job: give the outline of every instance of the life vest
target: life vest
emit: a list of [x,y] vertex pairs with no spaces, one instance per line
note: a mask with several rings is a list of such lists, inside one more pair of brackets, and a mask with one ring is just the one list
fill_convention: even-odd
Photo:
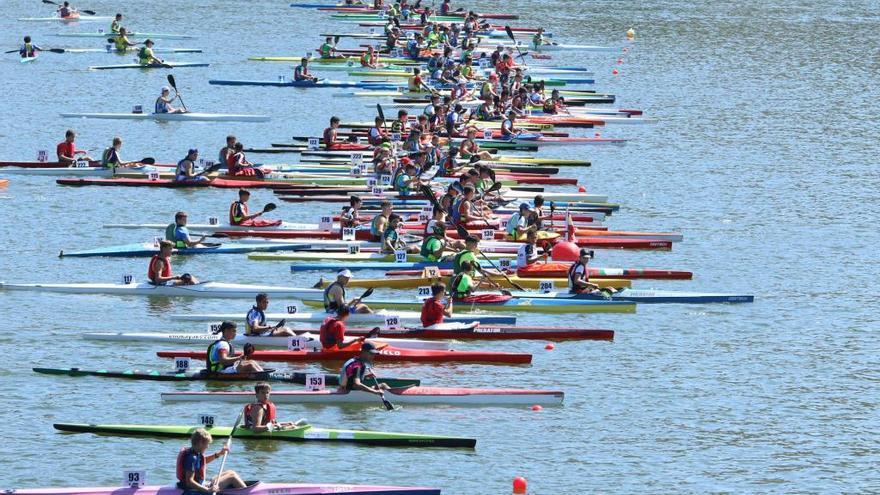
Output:
[[[171,277],[172,275],[171,267],[170,262],[170,258],[162,258],[158,253],[152,257],[150,262],[148,266],[148,270],[147,275],[149,281],[153,281],[157,276],[166,277]],[[164,264],[161,272],[157,273],[157,264],[160,259],[164,261]]]
[[378,223],[381,218],[387,218],[380,214],[374,217],[371,222],[370,231],[371,235],[375,238],[381,238],[383,232],[378,231]]
[[153,53],[151,49],[145,46],[139,48],[137,53],[138,55],[140,65],[147,65],[151,63],[153,57]]
[[324,307],[326,312],[337,311],[339,308],[337,302],[331,300],[329,296],[331,289],[335,286],[340,287],[342,291],[342,299],[346,301],[346,294],[345,287],[337,281],[335,281],[329,285],[324,291],[323,296]]
[[165,101],[161,96],[156,99],[154,107],[154,113],[160,114],[161,113],[169,113],[169,106],[167,101]]
[[362,381],[367,370],[369,369],[367,364],[357,356],[346,361],[342,366],[339,377],[339,383],[345,390],[350,391],[352,390],[353,380],[351,379],[355,376]]
[[[193,453],[191,447],[182,447],[178,453],[176,465],[176,474],[178,481],[178,486],[183,490],[185,481],[184,460],[185,458]],[[201,466],[199,472],[195,474],[195,481],[200,483],[204,482],[206,475],[206,460],[204,454],[198,454],[201,460],[200,464]]]
[[429,247],[430,242],[432,239],[440,242],[442,248],[442,240],[435,235],[432,234],[427,236],[424,240],[420,251],[420,255],[424,258],[429,261],[437,261],[438,257],[434,253]]
[[383,233],[382,238],[382,243],[384,247],[386,239],[390,239],[392,248],[396,249],[398,247],[399,239],[399,235],[397,231],[393,229],[389,225]]
[[111,163],[110,160],[114,153],[115,149],[111,147],[104,150],[102,154],[101,165],[106,168],[110,168],[116,165],[116,163]]
[[325,318],[320,327],[320,333],[319,337],[322,344],[322,347],[326,349],[341,345],[343,342],[337,341],[332,333],[328,331],[330,325],[341,324],[340,320],[333,316],[329,316]]
[[332,127],[327,127],[323,132],[323,142],[325,146],[329,148],[333,145],[335,141],[334,136],[335,132]]
[[240,201],[235,201],[230,205],[229,216],[229,223],[232,225],[236,225],[240,224],[243,220],[249,213],[248,209],[247,204]]
[[235,354],[235,350],[232,343],[223,339],[218,339],[210,345],[207,350],[206,357],[206,369],[211,372],[217,372],[222,371],[223,367],[219,361],[213,361],[213,352],[215,347],[221,342],[226,342],[229,346],[229,354],[230,356]]
[[472,279],[469,274],[462,272],[455,276],[452,280],[450,286],[450,295],[454,298],[461,298],[465,297],[469,294],[472,283]]
[[[244,420],[246,428],[252,428],[255,426],[265,426],[272,423],[276,420],[276,405],[270,401],[263,403],[251,403],[245,406],[244,411]],[[265,413],[263,417],[263,424],[259,425],[254,425],[252,418],[252,414],[256,407],[265,408]]]
[[507,234],[511,236],[515,236],[517,227],[521,218],[521,214],[519,212],[515,212],[509,217],[506,230]]
[[573,290],[575,289],[574,284],[574,278],[575,272],[578,266],[583,266],[585,279],[588,281],[589,279],[589,274],[587,266],[582,264],[578,261],[571,265],[568,271],[568,276],[569,286]]
[[467,250],[463,250],[455,255],[453,259],[453,269],[454,273],[458,273],[462,272],[461,261],[464,256],[471,252]]
[[185,242],[181,240],[177,240],[177,231],[178,227],[176,223],[177,222],[167,225],[165,232],[165,238],[173,243],[175,248],[186,248],[187,246]]
[[128,48],[127,37],[120,34],[115,37],[114,42],[115,47],[116,51],[125,52]]
[[368,52],[366,52],[361,56],[360,61],[361,65],[365,67],[368,66],[373,65],[376,63],[376,59],[375,55],[372,55]]

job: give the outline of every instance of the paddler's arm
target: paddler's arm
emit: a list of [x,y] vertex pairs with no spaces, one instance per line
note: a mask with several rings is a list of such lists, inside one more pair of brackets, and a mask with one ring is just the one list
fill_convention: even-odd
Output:
[[255,426],[250,427],[250,430],[256,433],[259,433],[273,430],[271,423],[261,426],[256,426],[263,423],[263,417],[265,412],[263,407],[253,408],[251,415],[251,424]]
[[[359,390],[377,395],[381,395],[383,391],[388,388],[386,384],[379,384],[379,387],[370,387],[362,383],[358,377],[354,377],[353,380],[352,390]],[[381,388],[385,385],[385,388]]]

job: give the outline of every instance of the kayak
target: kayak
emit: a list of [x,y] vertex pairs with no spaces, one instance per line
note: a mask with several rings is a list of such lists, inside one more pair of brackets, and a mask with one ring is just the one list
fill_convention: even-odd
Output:
[[[392,262],[299,262],[291,264],[291,272],[308,271],[336,271],[344,269],[357,270],[384,270],[407,269],[411,270],[415,269],[419,270],[430,267],[437,267],[441,269],[453,269],[453,263],[444,261],[442,262],[435,262],[420,261],[416,262],[406,262],[402,263]],[[481,260],[481,266],[485,268],[491,266],[487,263]],[[510,262],[510,266],[515,267],[516,265],[515,260]]]
[[[47,167],[43,168],[21,168],[9,167],[3,170],[8,174],[23,175],[50,176],[77,176],[100,177],[110,177],[114,176],[114,169],[100,166],[95,167],[89,166],[66,166],[54,168]],[[161,165],[150,165],[146,166],[129,167],[122,169],[116,169],[129,171],[144,175],[151,173],[159,173],[160,176],[165,175],[172,174],[172,170]]]
[[[387,390],[385,393],[388,400],[395,404],[434,404],[467,405],[561,405],[565,394],[560,391],[517,389],[448,388],[442,387],[420,387]],[[377,401],[376,395],[361,391],[343,392],[326,390],[313,392],[309,391],[292,391],[272,390],[272,400],[276,403],[328,403],[344,404],[357,403],[374,405]],[[170,402],[200,402],[204,401],[245,403],[253,400],[254,392],[230,392],[177,392],[161,393],[162,400]]]
[[[420,324],[421,312],[402,311],[385,311],[381,310],[373,313],[354,313],[349,316],[347,324],[386,324],[386,318],[396,318],[399,324]],[[517,320],[515,316],[479,314],[481,315],[457,315],[445,319],[445,322],[467,324],[478,322],[483,324],[506,325],[515,325]],[[196,314],[185,314],[171,315],[171,319],[182,321],[206,321],[210,322],[233,321],[244,321],[245,313],[216,313]],[[322,312],[303,312],[297,311],[293,313],[266,313],[266,318],[270,320],[277,320],[286,319],[290,322],[304,322],[321,323],[329,314]]]
[[[138,38],[143,39],[147,38],[154,39],[193,39],[196,37],[192,35],[156,33],[129,32],[127,35],[129,39]],[[104,32],[96,32],[94,33],[67,33],[53,34],[52,36],[60,37],[83,38],[109,38],[112,34]]]
[[567,300],[600,300],[627,301],[641,304],[650,303],[749,303],[754,302],[754,295],[689,292],[660,290],[629,289],[623,289],[607,297],[601,294],[590,293],[584,294],[574,294],[559,292],[534,293],[530,292],[513,292],[514,297],[530,297],[542,299]]
[[[126,342],[192,343],[206,346],[218,340],[218,335],[210,333],[201,334],[179,333],[174,334],[105,332],[106,333],[83,333],[82,337],[89,340],[97,340]],[[292,337],[280,336],[250,336],[242,334],[237,335],[233,342],[242,346],[249,343],[259,347],[279,347],[288,348]],[[450,345],[445,342],[431,342],[412,339],[393,339],[393,345],[400,348],[415,349],[449,350]],[[305,348],[313,351],[322,349],[319,334],[304,332],[298,335],[305,339]],[[383,338],[370,338],[366,341],[378,344],[391,344],[392,342]],[[345,344],[355,343],[357,338],[346,338]]]
[[258,115],[232,114],[198,113],[199,112],[187,112],[185,113],[70,113],[60,113],[61,117],[72,118],[108,119],[117,120],[150,120],[162,122],[169,121],[197,121],[201,122],[206,121],[231,122],[265,122],[270,120],[270,116]]
[[26,22],[48,22],[52,21],[69,22],[109,22],[113,20],[113,17],[103,16],[94,16],[82,15],[75,13],[66,17],[53,16],[49,17],[32,17],[18,18],[17,21]]
[[[247,481],[247,487],[240,489],[226,489],[222,491],[223,495],[335,495],[339,494],[358,495],[441,495],[441,490],[436,488],[341,484],[268,483],[264,483],[257,481]],[[20,495],[184,495],[188,493],[174,486],[150,486],[128,487],[113,486],[107,487],[36,488],[32,489],[15,489],[6,491]]]
[[313,289],[259,285],[237,284],[214,282],[205,282],[193,285],[166,286],[158,286],[147,283],[133,283],[124,284],[102,283],[34,284],[11,284],[0,281],[0,290],[14,290],[79,294],[99,294],[178,297],[227,298],[252,298],[259,293],[266,293],[270,295],[298,298],[305,297],[322,297],[323,291],[319,289]]
[[125,69],[143,69],[166,68],[177,68],[200,67],[207,67],[211,64],[206,63],[184,62],[164,62],[161,64],[153,64],[149,65],[135,64],[119,64],[115,65],[93,66],[88,67],[89,70],[102,70]]
[[[158,381],[197,381],[228,382],[261,381],[291,383],[305,385],[310,373],[294,372],[279,372],[272,370],[254,373],[238,373],[232,374],[210,373],[203,369],[198,371],[125,370],[119,371],[97,370],[83,370],[79,368],[32,368],[35,373],[80,377],[89,376],[98,377]],[[391,387],[408,387],[421,385],[418,379],[379,378],[379,382],[387,384]],[[339,386],[339,374],[323,374],[325,386]]]
[[30,57],[21,57],[19,60],[21,64],[29,63],[33,62],[37,60],[38,56],[34,55],[36,56]]
[[[461,324],[444,322],[430,327],[420,327],[386,330],[382,330],[380,334],[383,339],[411,338],[422,339],[452,339],[475,340],[613,340],[614,330],[555,327],[527,326],[493,326],[478,324],[465,325]],[[366,328],[346,328],[346,336],[363,336],[368,334],[372,329]]]
[[[427,447],[474,448],[477,440],[470,438],[362,430],[347,430],[318,428],[307,424],[281,428],[264,432],[255,432],[243,427],[234,428],[226,426],[208,426],[204,427],[214,438],[225,438],[230,436],[250,440],[280,440],[300,442],[312,441],[317,442],[352,443],[367,445],[398,447]],[[52,426],[59,431],[108,435],[175,437],[189,438],[199,426],[131,425],[112,425],[56,423]]]
[[[376,361],[381,362],[455,363],[516,364],[531,364],[532,354],[479,351],[431,350],[398,348],[387,345],[378,347],[378,352],[375,356]],[[360,346],[355,345],[340,349],[335,349],[312,352],[305,350],[296,351],[286,350],[256,350],[250,357],[256,361],[279,362],[303,362],[344,361],[358,355]],[[205,351],[193,351],[174,350],[156,352],[159,357],[171,358],[186,357],[197,359],[205,359]]]
[[[514,311],[538,313],[635,313],[635,303],[623,301],[529,297],[480,297],[484,296],[495,296],[495,294],[479,294],[472,299],[456,300],[455,311],[472,311],[476,310],[491,311]],[[423,304],[421,300],[404,301],[400,300],[382,300],[370,299],[366,302],[372,308],[396,310],[420,310]],[[308,306],[323,306],[323,300],[311,299],[303,299],[303,303]]]
[[[177,248],[172,251],[173,254],[181,255],[250,253],[256,251],[272,251],[306,249],[310,247],[309,245],[278,242],[252,243],[242,243],[231,242],[212,246],[198,246],[186,248]],[[61,252],[58,257],[142,257],[153,256],[159,252],[159,248],[156,242],[143,242],[88,250]]]
[[383,89],[395,89],[399,85],[376,82],[363,82],[332,80],[323,79],[316,82],[310,81],[276,80],[228,80],[212,79],[207,82],[212,85],[235,86],[261,86],[284,87],[311,88],[360,88]]
[[[361,279],[351,278],[346,287],[371,288],[410,289],[427,286],[442,281],[448,285],[451,274],[443,274],[443,280],[429,277],[420,274],[416,276],[400,277],[391,277],[387,275],[383,278]],[[568,278],[521,278],[515,275],[511,275],[506,278],[500,275],[493,275],[489,279],[505,288],[516,288],[513,284],[530,289],[540,289],[548,284],[552,287],[568,287]],[[617,288],[631,287],[631,280],[625,279],[594,278],[590,281],[602,288],[610,287]],[[315,286],[325,288],[333,281],[322,279]],[[474,281],[478,282],[482,279],[478,277]]]
[[[254,260],[271,261],[300,261],[323,260],[358,261],[394,262],[396,254],[372,253],[368,252],[351,254],[344,252],[316,252],[302,251],[297,253],[252,254],[248,255],[248,259]],[[504,253],[485,253],[490,259],[509,258],[513,255]],[[406,255],[407,262],[417,262],[423,259],[420,254],[410,253]]]
[[[293,62],[297,63],[301,61],[302,56],[257,56],[248,58],[249,61],[274,62]],[[350,61],[360,64],[356,57],[345,57],[333,58],[315,57],[310,60],[317,64],[325,63],[340,64],[346,64]],[[407,58],[400,58],[378,57],[377,62],[391,64],[411,64],[415,61]]]
[[[134,50],[125,50],[123,51],[117,50],[110,45],[107,45],[107,48],[64,48],[64,53],[80,54],[85,53],[103,53],[126,54],[131,54],[135,52]],[[153,48],[153,53],[201,53],[204,51],[200,49],[176,48]]]
[[[678,280],[689,280],[693,278],[693,273],[688,271],[665,270],[659,269],[615,268],[600,268],[588,267],[590,277],[608,277],[628,279],[655,279]],[[542,264],[536,263],[516,270],[517,275],[524,278],[567,277],[571,263],[557,263]]]
[[235,180],[216,178],[206,181],[178,181],[167,179],[161,179],[153,180],[149,179],[113,178],[72,178],[68,179],[57,179],[56,183],[60,185],[75,186],[113,186],[136,187],[185,188],[199,188],[208,187],[237,189],[244,188],[250,189],[263,188],[269,188],[287,185],[283,183],[270,181],[248,180]]
[[9,182],[9,180],[7,179],[0,179],[0,188],[4,188],[8,186]]

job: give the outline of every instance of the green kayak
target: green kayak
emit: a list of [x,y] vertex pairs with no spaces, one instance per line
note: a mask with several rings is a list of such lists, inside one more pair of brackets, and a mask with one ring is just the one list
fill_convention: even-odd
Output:
[[[382,446],[409,447],[433,447],[474,448],[477,440],[470,438],[359,430],[326,429],[314,427],[310,425],[301,425],[269,432],[256,433],[240,427],[234,431],[234,438],[258,440],[279,440],[299,442],[311,441],[324,442],[340,442]],[[179,437],[188,438],[198,426],[146,425],[107,425],[64,423],[55,423],[54,428],[62,431],[127,436]],[[207,426],[206,429],[216,438],[229,436],[232,428],[227,426]]]

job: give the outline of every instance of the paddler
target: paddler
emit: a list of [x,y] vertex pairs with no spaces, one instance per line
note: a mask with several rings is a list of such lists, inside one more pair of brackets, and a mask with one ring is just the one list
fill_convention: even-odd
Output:
[[246,484],[234,470],[226,470],[206,483],[207,464],[226,455],[229,451],[225,444],[218,452],[206,456],[205,452],[212,441],[212,436],[203,428],[197,428],[191,435],[191,446],[182,448],[178,454],[176,463],[177,483],[177,488],[181,490],[186,494],[199,493],[217,494],[220,490],[245,488]]
[[38,52],[43,51],[42,48],[32,43],[30,36],[24,36],[23,43],[19,49],[19,53],[21,58],[31,58],[36,57]]
[[[445,222],[439,222],[435,221],[431,225],[431,230],[424,239],[421,247],[420,254],[425,261],[434,262],[442,260],[445,249],[446,234]],[[442,209],[437,210],[435,206],[435,212],[439,212],[439,215],[444,215]]]
[[129,48],[138,45],[130,41],[127,37],[127,29],[121,26],[118,32],[113,39],[114,47],[117,52],[126,52]]
[[589,281],[589,270],[588,265],[589,261],[593,256],[593,252],[586,249],[580,249],[578,261],[573,264],[568,271],[568,284],[570,293],[578,293],[591,292],[599,289],[598,285],[594,284]]
[[501,139],[508,140],[512,140],[518,137],[522,133],[521,129],[515,127],[515,120],[517,116],[516,112],[514,110],[510,110],[502,121],[501,128]]
[[509,240],[521,240],[528,232],[536,231],[536,226],[530,222],[533,212],[531,206],[527,203],[521,203],[517,212],[513,213],[509,218],[507,224],[506,232]]
[[477,156],[483,160],[491,160],[492,156],[488,151],[482,151],[476,141],[477,129],[471,126],[467,131],[466,137],[459,146],[459,153],[462,159],[469,159],[473,156]]
[[342,308],[357,313],[373,313],[369,307],[362,303],[360,298],[356,298],[350,301],[347,300],[345,287],[352,278],[352,272],[346,268],[338,272],[336,281],[330,284],[325,288],[323,298],[325,311],[329,313],[338,313]]
[[408,78],[408,82],[407,87],[409,92],[429,92],[433,93],[434,91],[431,87],[426,84],[421,75],[421,69],[417,67],[413,69],[413,75]]
[[532,46],[536,49],[538,49],[546,43],[544,35],[544,27],[539,27],[536,32],[532,38]]
[[410,133],[409,132],[408,112],[404,109],[398,110],[398,118],[392,122],[391,126],[391,130],[392,134],[397,134],[401,135]]
[[440,14],[441,16],[445,16],[449,15],[451,8],[450,4],[450,0],[443,0],[443,1],[440,7]]
[[470,185],[464,187],[463,193],[456,201],[453,206],[453,214],[451,218],[453,224],[465,226],[470,223],[479,221],[483,218],[477,214],[477,208],[474,204],[475,188]]
[[72,7],[68,1],[64,1],[56,10],[60,18],[68,18],[75,15],[78,11],[73,7]]
[[224,321],[214,333],[220,333],[222,337],[208,346],[206,354],[206,368],[210,373],[229,374],[233,374],[256,373],[264,370],[257,362],[248,359],[248,351],[236,357],[232,342],[235,338],[237,331],[236,324],[230,321]]
[[200,244],[206,239],[207,235],[203,235],[197,240],[192,239],[186,227],[188,219],[188,214],[183,211],[178,211],[175,215],[175,222],[167,226],[165,230],[165,239],[172,242],[174,248],[187,248],[194,247]]
[[480,266],[475,254],[478,252],[478,244],[479,242],[477,238],[469,235],[465,240],[465,249],[455,255],[453,259],[453,271],[456,274],[466,271],[472,275],[474,275],[476,267]]
[[327,36],[323,44],[319,47],[319,52],[322,58],[342,58],[343,56],[337,51],[333,42],[333,36]]
[[417,253],[419,249],[415,246],[408,246],[404,241],[400,239],[398,229],[403,219],[398,215],[392,213],[388,219],[388,224],[382,236],[381,243],[381,252],[388,254],[393,254],[402,249],[408,253]]
[[162,86],[160,96],[156,99],[155,104],[154,112],[158,114],[179,113],[184,113],[187,111],[182,108],[176,108],[170,105],[173,101],[180,98],[180,93],[175,88],[175,93],[173,97],[171,95],[171,89],[167,86]]
[[242,142],[236,142],[233,148],[233,153],[229,157],[227,161],[227,173],[232,176],[238,176],[264,178],[263,171],[255,167],[254,164],[248,161],[244,152],[244,146]]
[[386,137],[385,131],[383,127],[385,122],[381,117],[377,116],[374,120],[374,126],[369,129],[367,137],[370,145],[375,146],[380,146],[383,142]]
[[374,216],[371,222],[370,230],[371,236],[371,241],[375,242],[379,242],[382,240],[382,236],[387,226],[389,217],[393,214],[393,204],[389,201],[386,200],[381,203],[381,210],[379,214]]
[[276,418],[276,405],[270,400],[271,388],[270,384],[263,382],[258,382],[254,387],[256,402],[246,405],[243,412],[244,420],[244,428],[248,429],[255,433],[268,432],[299,426],[306,424],[305,420],[300,420],[295,423],[289,422],[285,422],[279,423]]
[[359,212],[362,205],[362,199],[357,196],[350,196],[349,201],[349,206],[344,208],[342,213],[340,216],[340,229],[351,228],[358,228],[361,224]]
[[144,46],[138,49],[138,61],[141,66],[165,65],[163,60],[156,58],[152,48],[155,43],[150,39],[144,40]]
[[241,188],[238,192],[238,200],[231,203],[228,216],[230,225],[241,225],[245,222],[259,217],[263,214],[262,210],[254,214],[249,214],[249,211],[247,203],[249,200],[251,195],[250,191]]
[[378,67],[378,58],[375,52],[375,48],[371,45],[369,45],[367,50],[360,58],[360,62],[361,66],[374,69]]
[[419,59],[421,55],[421,51],[424,44],[424,38],[421,32],[416,32],[415,37],[407,41],[406,48],[406,52],[409,57],[415,60]]
[[[387,384],[379,382],[372,369],[375,355],[380,353],[375,345],[369,342],[364,342],[361,346],[359,355],[348,360],[342,366],[339,379],[340,383],[339,390],[341,392],[362,391],[378,395],[382,395],[389,388]],[[365,379],[369,377],[376,386],[372,387],[365,384]]]
[[[537,240],[537,230],[527,230],[525,238],[525,242],[519,247],[517,259],[518,261],[518,265],[529,265],[533,264],[542,258],[542,256],[537,255],[537,248],[536,244]],[[543,257],[546,257],[546,254]]]
[[323,142],[326,150],[332,150],[337,148],[343,143],[337,139],[337,134],[340,121],[339,117],[332,116],[330,120],[330,126],[323,131]]
[[114,19],[111,23],[110,30],[114,35],[119,33],[122,28],[121,23],[123,19],[123,15],[121,13],[117,13],[114,18]]
[[494,72],[489,75],[487,80],[481,85],[480,94],[480,98],[484,101],[489,101],[494,99],[499,96],[496,90],[496,85],[498,82],[498,75]]
[[92,158],[87,155],[85,151],[77,150],[75,144],[76,134],[74,130],[68,129],[65,134],[65,140],[57,145],[56,149],[57,161],[62,165],[67,166],[72,164],[78,160],[83,160],[92,161]]
[[112,143],[111,147],[108,148],[102,153],[101,164],[104,168],[110,169],[130,167],[139,165],[139,162],[125,162],[120,159],[119,152],[123,143],[123,142],[121,137],[114,137]]
[[190,274],[186,274],[179,276],[173,275],[170,259],[174,246],[172,242],[168,240],[162,240],[159,244],[159,253],[153,256],[149,262],[147,275],[149,283],[153,285],[190,285],[197,284],[198,280]]
[[294,73],[294,81],[317,81],[318,78],[310,73],[308,66],[310,60],[306,57],[302,57],[300,65],[295,68]]
[[432,297],[425,299],[421,311],[421,322],[423,327],[429,327],[443,323],[444,317],[452,317],[453,307],[453,302],[452,298],[446,298],[446,286],[441,283],[436,283],[431,286]]
[[403,168],[403,172],[398,174],[393,181],[393,189],[397,191],[401,197],[409,196],[414,188],[417,188],[420,184],[419,178],[416,174],[417,172],[417,168],[410,158],[404,157],[401,161]]
[[189,149],[186,157],[178,162],[175,173],[175,182],[179,182],[208,181],[208,178],[195,172],[195,163],[198,158],[199,151],[196,149]]
[[445,126],[447,135],[451,137],[459,135],[464,125],[464,117],[463,119],[464,109],[460,103],[457,103],[451,112],[447,113],[445,120]]
[[228,135],[226,138],[226,145],[220,150],[218,158],[218,163],[223,164],[227,164],[231,155],[234,153],[234,147],[237,141],[236,136],[232,135]]
[[296,333],[284,325],[285,321],[283,319],[275,325],[267,325],[265,312],[269,304],[269,298],[267,293],[258,293],[255,299],[256,304],[248,311],[245,321],[246,327],[245,336],[269,336],[280,337],[295,336]]
[[345,344],[345,323],[350,316],[351,310],[348,306],[342,306],[332,315],[325,318],[320,327],[320,333],[319,338],[323,349],[327,350],[344,348],[353,343]]

